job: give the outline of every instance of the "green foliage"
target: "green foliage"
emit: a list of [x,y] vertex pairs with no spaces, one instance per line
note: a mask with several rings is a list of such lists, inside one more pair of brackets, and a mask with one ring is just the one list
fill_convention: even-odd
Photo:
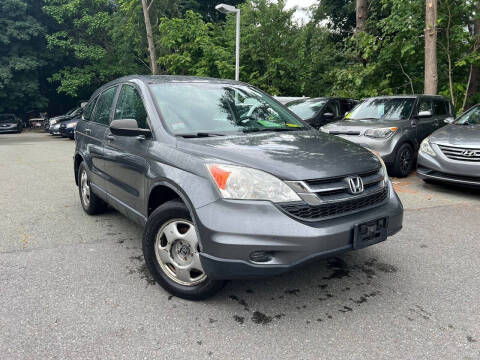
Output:
[[38,20],[40,10],[25,0],[1,0],[0,5],[0,51],[0,112],[13,112],[22,113],[26,111],[40,109],[47,105],[47,99],[40,94],[40,85],[39,76],[41,69],[46,63],[46,58],[42,52],[44,45],[41,40],[46,28]]
[[[339,95],[359,98],[384,94],[423,93],[424,69],[424,36],[425,2],[416,0],[368,0],[368,18],[365,32],[355,33],[355,0],[321,0],[312,7],[312,18],[304,24],[293,19],[294,10],[285,10],[285,0],[225,0],[230,4],[241,8],[241,30],[240,79],[273,94],[297,96]],[[0,7],[0,41],[0,112],[13,111],[44,110],[48,105],[55,113],[59,108],[89,97],[92,91],[106,82],[122,75],[150,73],[149,58],[141,0],[1,0]],[[233,78],[235,62],[235,15],[222,15],[214,9],[217,0],[153,0],[150,15],[161,73]],[[480,38],[471,34],[476,2],[461,0],[439,0],[438,30],[438,59],[439,93],[453,98],[457,108],[463,106],[470,70],[474,66],[480,67]],[[480,100],[478,93],[466,99],[466,106]]]

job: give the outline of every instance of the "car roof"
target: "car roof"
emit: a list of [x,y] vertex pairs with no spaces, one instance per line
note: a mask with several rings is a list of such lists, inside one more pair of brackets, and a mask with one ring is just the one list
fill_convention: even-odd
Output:
[[386,98],[384,99],[395,98],[417,98],[421,97],[432,98],[437,98],[445,100],[449,99],[445,97],[440,95],[436,95],[418,94],[401,94],[399,95],[387,95],[371,97],[365,98],[368,99],[379,99]]
[[223,79],[207,77],[186,76],[178,75],[128,75],[111,81],[103,85],[99,88],[93,93],[91,98],[97,95],[105,89],[114,85],[131,81],[140,81],[146,84],[154,84],[172,82],[204,83],[230,84],[233,85],[244,85],[251,86],[243,82],[227,79]]

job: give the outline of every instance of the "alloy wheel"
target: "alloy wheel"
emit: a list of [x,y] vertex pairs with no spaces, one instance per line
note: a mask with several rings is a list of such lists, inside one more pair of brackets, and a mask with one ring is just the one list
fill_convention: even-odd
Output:
[[90,188],[88,178],[88,176],[85,169],[83,169],[81,175],[80,179],[81,199],[85,206],[88,207],[90,203]]

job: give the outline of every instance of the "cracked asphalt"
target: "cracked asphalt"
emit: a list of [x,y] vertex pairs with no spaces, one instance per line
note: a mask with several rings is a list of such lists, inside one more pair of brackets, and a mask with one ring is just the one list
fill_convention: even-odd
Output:
[[480,192],[437,185],[426,185],[412,174],[408,179],[392,179],[405,207],[404,229],[386,242],[338,257],[312,263],[289,274],[268,279],[230,282],[223,291],[213,298],[202,302],[191,302],[171,296],[153,282],[145,267],[141,249],[142,229],[113,210],[101,216],[90,217],[82,211],[73,177],[72,157],[75,142],[41,133],[26,132],[22,134],[0,135],[0,359],[85,359],[89,358],[148,359],[226,359],[480,359]]

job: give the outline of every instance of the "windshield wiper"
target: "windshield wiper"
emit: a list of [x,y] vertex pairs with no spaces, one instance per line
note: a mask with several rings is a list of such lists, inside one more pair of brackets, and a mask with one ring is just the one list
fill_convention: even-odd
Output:
[[285,128],[281,127],[283,128],[253,128],[243,129],[244,134],[245,133],[258,132],[273,132],[292,131],[305,130],[305,128],[289,127]]
[[210,137],[221,136],[225,136],[225,134],[214,133],[206,132],[197,132],[193,133],[189,133],[179,134],[174,135],[178,137],[189,138]]

